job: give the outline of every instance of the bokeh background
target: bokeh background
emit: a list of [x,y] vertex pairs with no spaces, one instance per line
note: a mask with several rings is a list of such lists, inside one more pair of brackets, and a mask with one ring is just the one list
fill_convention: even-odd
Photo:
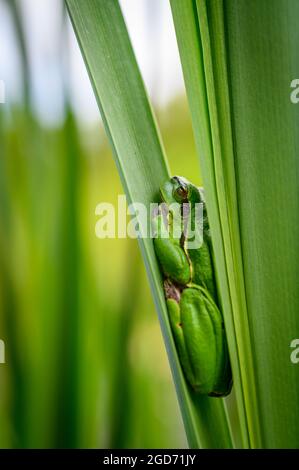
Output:
[[[0,364],[0,447],[19,448],[68,447],[75,448],[186,447],[186,440],[157,317],[136,240],[124,239],[98,239],[95,234],[97,204],[104,201],[116,204],[118,195],[123,193],[92,91],[62,0],[0,0],[0,78],[5,83],[5,103],[0,105],[0,338],[5,341],[6,364]],[[121,4],[136,54],[161,130],[172,173],[184,175],[196,183],[201,183],[168,0],[121,0]]]

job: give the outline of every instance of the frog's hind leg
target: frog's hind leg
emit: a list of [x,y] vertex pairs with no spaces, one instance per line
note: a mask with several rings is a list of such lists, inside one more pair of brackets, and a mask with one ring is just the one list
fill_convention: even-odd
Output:
[[179,304],[172,297],[167,300],[167,305],[170,323],[179,357],[184,373],[189,383],[194,387],[195,381],[194,373],[193,373],[187,351],[181,321]]

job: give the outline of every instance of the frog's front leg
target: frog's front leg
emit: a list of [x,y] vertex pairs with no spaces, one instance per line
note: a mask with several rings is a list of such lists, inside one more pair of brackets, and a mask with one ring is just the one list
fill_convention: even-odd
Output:
[[174,238],[166,226],[162,214],[157,214],[153,220],[153,227],[155,236],[154,239],[154,248],[163,272],[165,276],[180,285],[185,285],[190,281],[191,277],[190,263],[186,254],[180,243],[180,238]]

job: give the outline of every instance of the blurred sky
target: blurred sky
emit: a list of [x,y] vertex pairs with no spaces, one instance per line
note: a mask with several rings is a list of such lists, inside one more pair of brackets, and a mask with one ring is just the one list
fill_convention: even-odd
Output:
[[[90,124],[99,119],[99,113],[80,52],[70,24],[67,25],[67,30],[62,28],[62,0],[17,0],[22,10],[29,53],[33,102],[38,115],[46,124],[53,124],[63,116],[63,92],[62,83],[68,84],[72,101],[79,118],[86,124]],[[154,103],[163,106],[176,95],[183,91],[183,82],[175,36],[171,15],[169,0],[120,0],[121,5],[141,71],[148,91]],[[7,103],[12,102],[21,98],[21,70],[15,41],[13,26],[7,6],[7,0],[0,0],[0,78],[5,81]]]

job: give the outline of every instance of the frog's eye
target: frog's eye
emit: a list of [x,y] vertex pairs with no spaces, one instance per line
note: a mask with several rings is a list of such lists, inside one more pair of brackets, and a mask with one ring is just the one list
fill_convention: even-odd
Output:
[[177,201],[182,201],[187,200],[188,196],[188,188],[184,186],[179,186],[174,192],[175,199],[179,200]]

